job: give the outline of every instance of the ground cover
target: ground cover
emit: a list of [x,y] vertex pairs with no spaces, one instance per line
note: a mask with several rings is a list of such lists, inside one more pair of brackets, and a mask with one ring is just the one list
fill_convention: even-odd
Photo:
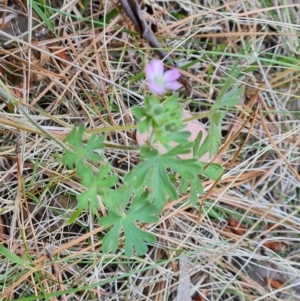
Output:
[[[300,129],[299,70],[299,3],[291,1],[278,2],[266,1],[158,1],[139,3],[132,1],[101,1],[1,2],[0,95],[1,144],[0,149],[0,257],[0,300],[299,300],[299,136]],[[179,102],[168,106],[175,92],[160,96],[164,110],[154,110],[149,118],[160,116],[166,112],[180,124],[180,112],[184,123],[191,121],[206,128],[215,156],[215,169],[195,177],[194,168],[198,163],[182,157],[186,165],[165,159],[155,179],[150,168],[145,179],[143,170],[134,177],[128,173],[151,158],[152,153],[141,151],[141,140],[151,145],[152,136],[141,137],[137,131],[141,115],[152,111],[155,100],[146,101],[150,91],[144,69],[153,59],[164,60],[166,70],[179,69],[182,88],[177,90]],[[146,180],[139,185],[144,192],[139,194],[138,202],[123,186],[135,186],[141,179]],[[119,231],[109,232],[122,218],[126,219]],[[118,216],[114,210],[115,201],[126,214]],[[126,11],[126,2],[135,14],[136,20]],[[69,134],[76,130],[83,135],[72,139]],[[125,248],[128,236],[135,248]],[[186,189],[182,187],[184,178],[190,176]],[[168,136],[172,129],[168,127],[161,139]],[[157,204],[156,200],[161,194],[166,199]],[[159,215],[153,207],[152,203],[159,206]],[[150,202],[142,206],[144,198]]]

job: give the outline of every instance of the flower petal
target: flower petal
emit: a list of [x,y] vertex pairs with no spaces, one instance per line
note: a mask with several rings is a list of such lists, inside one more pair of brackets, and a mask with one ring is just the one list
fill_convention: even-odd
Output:
[[174,69],[170,70],[169,70],[164,73],[164,77],[166,82],[173,81],[174,81],[180,78],[181,75],[179,71],[180,70]]
[[170,81],[165,83],[165,87],[170,90],[175,90],[173,91],[177,90],[182,87],[181,83],[180,83],[177,81]]
[[152,81],[157,77],[162,76],[164,73],[164,69],[163,62],[160,60],[153,60],[146,66],[145,70],[147,79],[150,81]]
[[162,61],[160,60],[153,60],[149,63],[151,63],[155,71],[156,76],[160,76],[164,74],[164,65]]
[[148,82],[148,86],[151,91],[157,94],[164,94],[166,91],[166,89],[175,90],[179,89],[182,85],[176,80],[179,79],[181,75],[178,69],[174,69],[164,72],[164,66],[162,61],[160,60],[155,60],[157,59],[150,61],[148,65],[146,66],[145,71]]
[[164,94],[165,92],[165,87],[157,84],[158,83],[153,82],[149,82],[148,85],[149,89],[153,92],[159,94]]

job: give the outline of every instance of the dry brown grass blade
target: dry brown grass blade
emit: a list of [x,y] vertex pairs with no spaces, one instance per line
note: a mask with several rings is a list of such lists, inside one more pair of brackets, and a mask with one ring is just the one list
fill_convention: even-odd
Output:
[[3,11],[3,13],[1,17],[0,31],[2,31],[4,28],[6,23],[5,22],[6,17],[7,13],[7,4],[8,0],[4,0]]
[[[30,252],[29,251],[26,240],[25,222],[25,218],[24,215],[26,209],[26,214],[28,218],[30,226],[30,231],[32,235],[37,255],[39,255],[39,250],[34,228],[32,222],[32,216],[31,216],[27,200],[25,186],[23,180],[22,165],[23,167],[21,156],[21,152],[20,139],[18,138],[16,142],[16,154],[17,174],[18,188],[19,194],[18,192],[19,198],[15,201],[18,201],[20,208],[20,219],[22,224],[21,226],[21,230],[24,241],[24,244],[28,252]],[[24,211],[23,204],[25,205],[25,209]]]
[[30,270],[23,275],[7,289],[2,293],[0,294],[0,298],[5,298],[13,293],[14,289],[20,285],[21,283],[26,282],[27,279],[31,277],[34,272],[39,271],[42,269],[43,265],[42,263],[37,266],[35,266],[35,268]]
[[[59,269],[58,265],[55,263],[53,263],[54,271],[56,279],[60,286],[60,288],[62,291],[66,290],[65,286],[63,285],[63,281],[61,275],[61,271]],[[48,245],[44,245],[44,249],[45,249],[47,255],[51,261],[54,261],[54,257],[50,246]],[[63,301],[67,301],[67,298],[65,294],[63,294],[62,297]]]
[[[17,287],[23,282],[27,280],[28,278],[32,276],[32,274],[38,271],[41,271],[47,267],[52,265],[52,263],[47,262],[48,254],[45,254],[38,259],[33,262],[34,267],[33,267],[15,282],[6,290],[1,294],[0,293],[0,298],[3,298],[11,294],[14,290]],[[94,235],[98,233],[103,229],[99,227],[90,232],[67,244],[53,251],[52,254],[54,256],[65,250],[69,249],[73,246],[77,245],[82,241],[86,240]],[[85,248],[79,252],[71,256],[68,256],[68,258],[76,257],[81,254],[82,254],[87,251],[92,249],[96,246],[100,244],[102,242],[100,242],[93,245]]]
[[[291,171],[297,179],[299,181],[300,181],[300,177],[299,173],[295,170],[291,164],[287,161],[285,157],[281,152],[274,141],[267,126],[266,125],[265,120],[264,122],[264,117],[261,110],[260,103],[259,106],[259,112],[261,120],[264,130],[265,130],[268,137],[271,143],[276,151],[280,157],[288,166]],[[261,97],[262,96],[258,97],[261,98]]]

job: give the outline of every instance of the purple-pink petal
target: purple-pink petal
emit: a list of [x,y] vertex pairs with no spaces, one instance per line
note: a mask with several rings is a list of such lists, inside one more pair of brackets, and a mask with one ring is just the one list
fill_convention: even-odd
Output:
[[165,87],[157,84],[158,83],[153,82],[149,82],[148,85],[149,89],[153,92],[157,93],[158,94],[164,94],[165,92]]
[[179,71],[176,69],[171,69],[173,70],[169,70],[164,73],[165,82],[175,81],[175,80],[179,79],[181,75]]
[[149,63],[153,66],[153,71],[155,72],[156,76],[160,76],[163,75],[164,71],[164,66],[162,61],[160,60],[153,60]]
[[149,81],[153,81],[156,77],[162,76],[164,73],[164,69],[163,62],[160,60],[152,60],[146,67],[145,71],[146,73],[147,78]]
[[179,87],[180,89],[182,85],[177,81],[170,81],[165,83],[165,87],[170,90],[174,90],[174,91],[179,89]]
[[151,91],[157,94],[162,94],[166,93],[166,89],[175,90],[179,89],[182,85],[176,80],[179,79],[181,75],[179,71],[180,70],[175,69],[169,70],[165,72],[164,71],[164,66],[162,61],[160,60],[152,60],[147,65],[145,69],[146,76],[148,81],[148,86]]
[[150,82],[155,80],[155,76],[156,76],[154,72],[151,70],[153,70],[152,66],[148,64],[145,69],[146,76],[148,81]]

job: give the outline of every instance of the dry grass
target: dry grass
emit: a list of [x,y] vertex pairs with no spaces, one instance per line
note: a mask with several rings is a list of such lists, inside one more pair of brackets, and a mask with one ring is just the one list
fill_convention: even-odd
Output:
[[[50,35],[38,42],[18,40],[14,49],[1,49],[2,89],[19,100],[22,105],[10,104],[1,94],[0,115],[1,126],[0,223],[0,241],[18,256],[31,260],[31,265],[27,269],[13,265],[2,257],[0,269],[0,300],[176,300],[181,271],[180,258],[188,257],[190,295],[197,300],[300,300],[299,236],[300,232],[299,198],[299,161],[300,123],[299,4],[295,1],[285,1],[267,7],[268,1],[228,1],[222,6],[219,1],[153,1],[146,1],[146,17],[156,30],[155,34],[180,66],[190,65],[183,73],[191,79],[192,95],[182,94],[193,111],[208,110],[220,90],[230,68],[237,62],[242,69],[242,75],[235,80],[246,89],[237,110],[228,112],[223,126],[224,160],[225,168],[239,149],[250,131],[249,138],[236,161],[227,170],[222,179],[205,200],[199,222],[199,206],[188,205],[188,194],[167,205],[161,215],[159,223],[144,227],[157,235],[158,241],[145,257],[126,258],[121,247],[116,255],[103,254],[101,248],[102,229],[96,225],[89,212],[80,216],[75,225],[69,226],[65,223],[76,207],[75,195],[84,190],[75,174],[60,163],[65,134],[82,122],[88,129],[85,139],[93,132],[107,132],[106,160],[115,166],[115,172],[121,176],[139,161],[134,138],[135,121],[130,107],[141,103],[147,90],[142,72],[146,62],[157,55],[142,38],[135,34],[128,19],[112,1],[91,2],[83,13],[76,1],[67,1],[66,5],[53,1],[50,11],[57,36]],[[262,115],[258,112],[245,122],[260,101]],[[119,13],[102,26],[114,8]],[[208,192],[214,183],[206,182],[203,187]],[[20,145],[20,155],[15,152],[16,144]],[[105,208],[101,206],[101,214],[106,214]],[[9,75],[7,69],[15,71]],[[240,135],[232,139],[237,131]]]

